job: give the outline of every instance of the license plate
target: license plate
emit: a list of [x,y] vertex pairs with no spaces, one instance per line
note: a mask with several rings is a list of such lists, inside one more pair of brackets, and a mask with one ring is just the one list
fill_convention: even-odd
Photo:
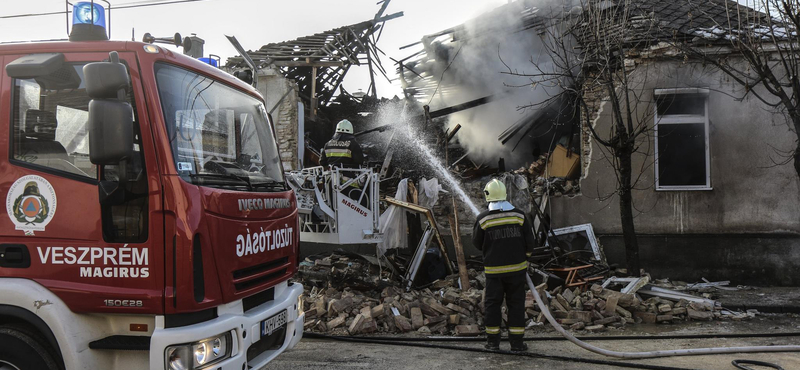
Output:
[[287,321],[287,311],[285,310],[261,322],[261,336],[264,337],[269,336],[274,332],[280,329],[286,325]]

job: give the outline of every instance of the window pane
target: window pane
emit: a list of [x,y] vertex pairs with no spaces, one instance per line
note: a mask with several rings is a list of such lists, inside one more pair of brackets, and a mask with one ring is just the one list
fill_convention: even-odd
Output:
[[705,115],[705,102],[706,96],[703,94],[672,94],[670,95],[659,95],[656,97],[657,107],[657,112],[659,116],[668,115]]
[[283,176],[277,146],[262,102],[246,94],[224,85],[213,79],[168,64],[156,64],[156,76],[160,96],[177,170],[188,181],[201,185],[272,190],[285,190],[281,187],[269,185],[283,183]]
[[[88,106],[90,99],[85,90],[83,71],[83,64],[68,64],[50,75],[29,79],[16,79],[14,85],[14,102],[12,147],[13,159],[97,180],[97,167],[90,162],[88,139]],[[135,159],[131,171],[141,170],[139,157]],[[133,104],[130,89],[127,95],[129,104]]]
[[707,186],[706,177],[707,172],[706,165],[705,124],[663,124],[658,126],[658,148],[659,164],[658,168],[659,172],[658,182],[660,186]]

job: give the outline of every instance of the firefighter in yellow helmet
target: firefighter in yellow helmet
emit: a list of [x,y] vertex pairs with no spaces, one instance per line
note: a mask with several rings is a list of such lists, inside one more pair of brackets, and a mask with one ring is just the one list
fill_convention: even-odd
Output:
[[363,154],[360,146],[357,142],[353,133],[353,125],[347,120],[342,120],[337,125],[335,133],[331,140],[326,143],[320,155],[320,164],[327,168],[328,166],[337,167],[353,168],[363,164],[364,160]]
[[504,299],[507,305],[508,329],[511,351],[527,351],[527,346],[523,341],[525,326],[525,293],[526,281],[525,276],[528,266],[527,257],[534,249],[534,237],[530,223],[524,212],[516,209],[507,200],[506,186],[500,181],[494,178],[486,186],[484,190],[489,209],[478,215],[473,231],[473,245],[483,252],[486,279],[485,294],[485,314],[484,323],[487,336],[486,349],[498,350],[500,341],[500,327],[502,320],[501,309]]

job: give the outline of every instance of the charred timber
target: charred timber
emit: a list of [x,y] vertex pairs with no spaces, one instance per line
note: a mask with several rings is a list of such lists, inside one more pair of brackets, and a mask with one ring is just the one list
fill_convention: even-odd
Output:
[[[471,101],[435,111],[430,112],[430,118],[433,119],[445,116],[489,103],[493,100],[493,96],[487,96],[482,98],[476,99]],[[388,130],[392,124],[388,124],[356,133],[353,135],[359,136],[374,132],[382,132]],[[414,117],[410,120],[423,120],[426,118],[424,114]]]

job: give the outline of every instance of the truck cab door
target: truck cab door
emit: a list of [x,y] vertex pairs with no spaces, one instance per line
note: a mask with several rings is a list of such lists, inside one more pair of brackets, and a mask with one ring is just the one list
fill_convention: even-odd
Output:
[[[0,267],[0,277],[30,278],[52,291],[74,312],[157,313],[164,311],[160,297],[163,287],[163,221],[160,215],[161,202],[156,163],[137,60],[133,52],[119,52],[120,59],[127,67],[131,82],[126,98],[133,108],[134,154],[124,166],[96,166],[89,161],[88,98],[82,69],[85,64],[109,59],[108,52],[54,53],[52,71],[33,77],[9,75],[7,65],[30,55],[3,56],[1,111],[11,113],[0,116],[1,146],[7,150],[0,150],[0,194],[5,196],[7,216],[0,218],[0,236],[2,243],[20,246],[31,259],[26,267]],[[121,170],[127,170],[127,191],[122,201],[100,203],[98,187],[101,181],[119,179]]]

